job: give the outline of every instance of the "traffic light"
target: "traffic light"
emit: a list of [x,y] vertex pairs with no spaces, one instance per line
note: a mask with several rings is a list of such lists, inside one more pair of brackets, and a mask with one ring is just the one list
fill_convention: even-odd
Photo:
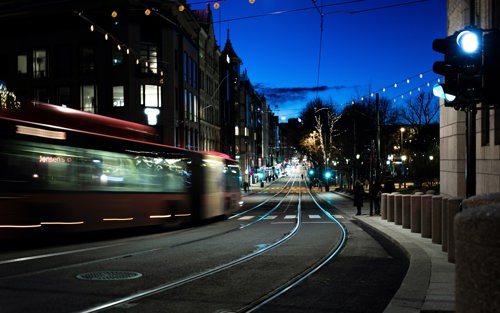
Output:
[[451,106],[457,108],[465,108],[474,103],[482,100],[483,58],[483,31],[472,26],[456,32],[452,35],[442,39],[435,39],[433,42],[433,50],[444,54],[444,61],[439,61],[434,63],[433,68],[434,72],[443,76],[445,80],[443,84],[436,84],[433,89],[434,95],[445,99],[445,106]]
[[327,171],[324,173],[324,177],[327,179],[330,179],[332,175],[333,174],[329,171]]
[[313,176],[314,174],[314,170],[312,169],[311,168],[308,172],[310,176]]
[[500,62],[499,58],[500,54],[500,31],[495,29],[487,32],[485,32],[483,42],[484,46],[483,51],[483,104],[487,105],[500,106],[500,86],[498,76],[500,72]]
[[446,84],[436,84],[433,89],[434,95],[445,99],[446,103],[455,101],[457,95],[458,79],[458,69],[456,64],[457,54],[457,49],[454,42],[454,36],[449,36],[442,39],[435,39],[432,44],[433,50],[444,54],[444,61],[438,61],[434,63],[433,70],[435,73],[443,76]]

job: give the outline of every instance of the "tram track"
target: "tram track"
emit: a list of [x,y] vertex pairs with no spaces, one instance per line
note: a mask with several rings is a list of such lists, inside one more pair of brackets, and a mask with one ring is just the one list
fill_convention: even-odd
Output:
[[[280,239],[269,245],[263,246],[251,253],[234,260],[184,278],[135,293],[119,299],[115,299],[109,302],[105,303],[82,310],[77,312],[86,313],[99,312],[126,303],[135,301],[184,285],[209,276],[228,269],[250,260],[281,245],[293,237],[298,231],[301,224],[300,213],[301,209],[300,194],[297,208],[298,216],[294,227]],[[267,212],[254,222],[245,225],[241,225],[238,229],[243,229],[251,226],[258,222],[262,221],[265,216],[267,216],[279,208],[290,193],[291,187],[288,187],[288,190],[280,201]],[[280,192],[275,194],[264,201],[248,210],[244,211],[246,213],[253,211],[277,196],[282,193],[282,191],[286,189],[291,179],[290,179]],[[292,181],[292,187],[294,182]]]
[[[124,298],[115,301],[111,303],[81,311],[82,312],[98,312],[120,304],[136,301],[154,294],[159,293],[178,287],[234,267],[242,263],[250,260],[283,244],[292,238],[298,231],[302,223],[301,218],[301,202],[302,194],[298,196],[297,217],[294,228],[285,236],[281,239],[270,245],[257,250],[253,253],[228,263],[187,278],[180,281],[171,283]],[[342,234],[340,242],[333,246],[329,253],[299,274],[291,278],[284,284],[274,289],[273,291],[266,294],[244,306],[234,311],[223,311],[226,312],[253,312],[261,308],[268,303],[280,296],[312,275],[333,259],[343,247],[347,238],[347,234],[344,228],[338,220],[320,205],[317,199],[309,191],[309,195],[317,207],[321,211],[342,230]],[[284,201],[289,194],[287,191],[286,196],[281,199],[278,204],[266,213],[274,212]],[[254,222],[240,228],[242,229],[255,224]],[[261,221],[264,219],[260,218],[256,221]],[[267,216],[268,214],[262,215]]]
[[342,231],[342,237],[340,242],[335,246],[332,249],[325,257],[299,275],[290,279],[289,283],[282,285],[274,291],[251,303],[246,306],[239,309],[234,313],[247,313],[254,312],[261,308],[265,305],[282,295],[292,288],[296,286],[315,273],[334,258],[341,250],[344,246],[347,239],[347,233],[344,227],[337,219],[321,206],[310,191],[307,191],[309,195],[319,209],[331,220],[337,224]]

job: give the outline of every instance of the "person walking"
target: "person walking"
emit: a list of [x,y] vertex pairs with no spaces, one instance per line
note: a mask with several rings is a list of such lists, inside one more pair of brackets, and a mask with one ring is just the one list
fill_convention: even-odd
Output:
[[357,209],[357,211],[356,215],[361,215],[361,207],[363,206],[364,188],[362,183],[358,180],[356,180],[354,188],[354,205]]
[[380,208],[381,194],[381,190],[382,190],[380,182],[376,181],[373,185],[370,193],[372,198],[373,204],[374,202],[375,215],[380,215]]

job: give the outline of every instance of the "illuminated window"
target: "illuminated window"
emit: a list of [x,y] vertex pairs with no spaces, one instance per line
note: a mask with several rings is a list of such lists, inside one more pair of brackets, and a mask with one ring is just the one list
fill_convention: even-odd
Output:
[[157,48],[154,44],[148,43],[142,43],[141,46],[141,72],[144,73],[153,74],[157,74],[158,72],[158,67]]
[[96,107],[97,103],[96,96],[96,86],[92,85],[83,85],[85,86],[81,86],[81,101],[80,105],[82,110],[86,112],[96,113]]
[[33,53],[33,77],[36,78],[43,78],[48,77],[47,68],[47,54],[46,50],[34,50]]
[[19,74],[27,74],[27,55],[18,55],[17,60],[17,69]]
[[124,86],[114,86],[113,89],[113,107],[123,107],[125,106],[124,99]]
[[141,85],[141,105],[148,107],[160,107],[162,106],[161,99],[161,87],[156,85]]
[[198,104],[196,95],[193,95],[193,115],[194,119],[193,117],[194,122],[197,122],[198,118]]

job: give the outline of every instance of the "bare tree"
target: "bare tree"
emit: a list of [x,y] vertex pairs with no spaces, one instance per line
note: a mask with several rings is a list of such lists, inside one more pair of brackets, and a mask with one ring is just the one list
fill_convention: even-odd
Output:
[[313,131],[302,138],[300,142],[300,146],[305,149],[308,153],[312,160],[318,160],[321,153],[321,147],[319,143],[320,141],[320,136],[317,131]]
[[438,163],[429,159],[429,157],[433,157],[439,154],[439,125],[438,121],[439,115],[439,105],[435,97],[430,93],[421,93],[413,99],[408,100],[405,107],[402,111],[402,119],[407,122],[411,130],[408,134],[410,137],[406,146],[411,149],[412,167],[410,171],[413,175],[415,185],[419,186],[425,181],[431,181],[439,176],[439,170]]
[[406,102],[406,106],[402,110],[402,118],[411,126],[417,128],[421,125],[428,125],[436,122],[439,115],[439,105],[432,93],[425,93],[421,92],[415,99],[411,98]]

